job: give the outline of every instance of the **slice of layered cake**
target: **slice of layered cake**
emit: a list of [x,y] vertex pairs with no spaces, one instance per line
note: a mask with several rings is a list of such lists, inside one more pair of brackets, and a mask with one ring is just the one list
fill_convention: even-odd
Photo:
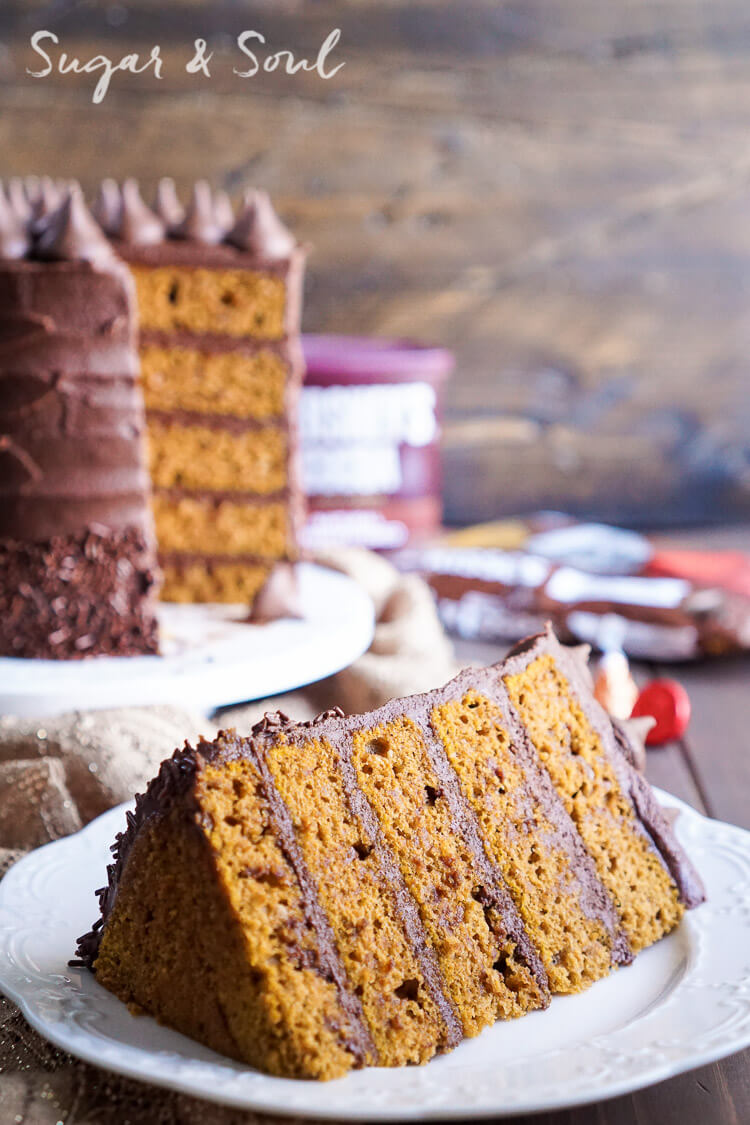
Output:
[[164,578],[163,600],[251,603],[277,563],[295,561],[302,506],[297,467],[296,409],[303,367],[299,335],[304,253],[277,217],[265,193],[249,192],[236,219],[227,197],[198,182],[185,212],[167,180],[162,182],[155,211],[146,206],[135,183],[104,182],[94,211],[120,256],[130,265],[138,295],[142,384],[146,404],[155,523]]
[[375,712],[350,718],[335,710],[303,725],[269,714],[245,739],[232,731],[176,752],[160,769],[116,843],[107,887],[100,892],[101,919],[79,942],[79,957],[120,999],[217,1050],[275,1075],[326,1079],[358,1066],[420,1064],[492,1023],[547,1006],[551,993],[578,993],[666,934],[703,898],[702,887],[646,782],[630,763],[635,751],[628,731],[613,724],[592,696],[584,657],[546,633],[524,644],[504,664],[463,673],[441,690],[392,702]]
[[91,217],[77,188],[60,191],[43,182],[25,186],[16,181],[8,195],[0,189],[0,656],[74,658],[97,654],[130,655],[157,651],[157,627],[154,612],[156,557],[148,499],[149,480],[145,461],[143,404],[137,387],[136,312],[133,280]]

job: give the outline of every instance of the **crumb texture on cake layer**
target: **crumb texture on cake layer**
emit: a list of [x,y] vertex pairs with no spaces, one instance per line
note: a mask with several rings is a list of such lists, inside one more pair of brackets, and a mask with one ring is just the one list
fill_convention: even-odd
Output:
[[528,967],[522,962],[497,910],[487,905],[481,876],[469,847],[454,830],[448,801],[428,758],[422,733],[412,718],[401,717],[354,734],[352,757],[360,786],[377,816],[384,836],[397,861],[404,879],[419,908],[421,918],[437,956],[448,993],[462,1021],[464,1034],[471,1037],[498,1019],[518,1015],[545,1002]]
[[279,351],[264,348],[249,354],[239,351],[210,351],[205,347],[189,347],[182,344],[159,346],[142,343],[140,351],[142,388],[147,409],[163,411],[179,410],[265,421],[284,416],[287,380],[290,376],[289,364]]
[[259,564],[256,560],[230,559],[207,556],[197,558],[187,555],[183,557],[167,553],[161,556],[162,584],[161,595],[163,600],[180,603],[207,603],[211,602],[227,604],[250,605],[271,573],[272,564]]
[[220,334],[241,338],[280,340],[285,332],[287,292],[284,279],[250,269],[210,269],[167,265],[150,268],[131,265],[137,289],[141,327],[151,330]]
[[[601,743],[611,728],[554,638],[548,635],[495,669],[467,670],[441,690],[391,703],[362,717],[329,711],[308,723],[294,724],[279,713],[266,716],[245,739],[227,731],[212,743],[176,752],[137,804],[100,901],[103,918],[79,942],[80,954],[105,985],[164,1021],[264,1070],[293,1077],[331,1077],[359,1065],[422,1063],[496,1020],[545,1006],[551,991],[578,992],[676,925],[684,905],[702,901],[700,882],[643,782],[634,805],[627,784],[635,776],[616,741]],[[180,785],[165,799],[164,782],[175,776]]]
[[117,909],[103,937],[96,965],[97,979],[126,1002],[158,1015],[161,1020],[214,1049],[272,1073],[325,1079],[343,1074],[353,1063],[346,1041],[347,1017],[341,1008],[336,987],[321,968],[319,954],[294,873],[276,841],[257,773],[245,760],[220,770],[208,768],[198,774],[195,797],[200,813],[177,806],[163,818],[156,818],[136,841],[118,895]]
[[151,499],[159,545],[162,552],[200,552],[205,550],[207,544],[220,544],[223,556],[252,555],[260,559],[275,560],[286,556],[288,549],[288,515],[286,503],[280,502],[260,503],[256,500],[237,501],[209,496],[185,495],[157,492]]
[[434,708],[431,720],[461,781],[462,789],[477,816],[488,851],[500,868],[533,943],[540,952],[553,992],[578,992],[609,972],[612,961],[613,936],[606,926],[606,906],[597,913],[583,900],[577,857],[546,811],[533,760],[524,760],[521,749],[509,737],[507,720],[498,705],[478,691],[468,691],[459,699],[448,701]]
[[610,892],[634,952],[651,944],[675,927],[684,911],[677,888],[656,848],[642,829],[631,801],[619,785],[615,763],[605,750],[600,737],[583,710],[569,682],[551,654],[541,654],[522,671],[505,678],[509,696],[516,707],[544,765],[595,862],[601,880]]
[[350,807],[336,749],[324,740],[309,740],[290,745],[281,739],[264,750],[280,794],[287,807],[303,854],[317,887],[318,896],[336,934],[339,951],[350,982],[361,1001],[382,1065],[400,1065],[426,1062],[444,1043],[446,1030],[422,969],[408,941],[391,886],[384,877],[374,842]]
[[[161,558],[182,555],[179,575],[170,565],[161,595],[165,600],[202,601],[252,600],[260,588],[258,560],[294,561],[298,553],[296,512],[302,507],[302,489],[296,475],[297,406],[303,363],[299,337],[304,253],[280,221],[265,193],[248,192],[237,215],[225,193],[213,191],[207,182],[196,182],[188,208],[183,210],[172,185],[162,182],[155,212],[148,209],[132,181],[121,188],[111,184],[100,196],[102,217],[133,272],[140,314],[142,383],[147,415],[151,471],[156,490],[178,488],[188,494],[178,504],[158,495],[153,505]],[[273,497],[278,503],[264,512],[250,502],[252,497]],[[215,564],[218,556],[234,556],[231,573]],[[227,498],[209,493],[236,493],[236,504],[222,503]]]
[[234,432],[205,425],[170,423],[152,418],[149,422],[149,464],[153,484],[157,488],[179,487],[200,490],[215,490],[252,493],[264,495],[280,491],[287,485],[287,440],[285,432],[275,427],[251,428],[243,432]]

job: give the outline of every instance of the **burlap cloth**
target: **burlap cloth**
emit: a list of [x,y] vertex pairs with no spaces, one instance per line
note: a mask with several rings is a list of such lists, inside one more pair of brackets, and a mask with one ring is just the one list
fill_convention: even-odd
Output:
[[[72,713],[46,721],[0,718],[0,877],[23,852],[74,831],[110,807],[129,799],[149,781],[160,761],[185,740],[212,734],[220,725],[246,731],[266,709],[281,709],[295,719],[306,719],[336,703],[351,713],[374,707],[395,696],[421,691],[441,684],[456,671],[452,650],[440,626],[429,590],[417,577],[400,575],[389,563],[367,552],[347,549],[320,559],[356,577],[374,600],[377,624],[371,649],[349,668],[307,690],[227,710],[210,721],[189,711],[165,707]],[[272,1119],[223,1107],[119,1077],[78,1061],[48,1044],[30,1028],[15,1006],[0,996],[0,1125],[216,1125],[243,1125]],[[92,896],[92,922],[96,913]]]

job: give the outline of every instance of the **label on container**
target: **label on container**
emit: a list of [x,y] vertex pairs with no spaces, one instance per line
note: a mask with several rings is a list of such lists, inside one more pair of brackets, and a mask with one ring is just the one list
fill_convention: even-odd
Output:
[[390,445],[359,445],[347,444],[338,446],[303,445],[301,453],[302,477],[304,489],[308,495],[321,496],[391,495],[399,492],[403,479],[399,447]]
[[[300,404],[300,430],[303,444],[374,443],[422,447],[434,442],[438,435],[436,390],[425,382],[403,384],[383,384],[319,387],[310,385],[303,387]],[[371,493],[379,490],[369,489]]]
[[365,547],[376,550],[394,549],[403,546],[409,538],[409,528],[402,520],[390,518],[377,510],[367,509],[338,509],[311,512],[302,533],[303,545],[310,550],[337,545],[349,545]]

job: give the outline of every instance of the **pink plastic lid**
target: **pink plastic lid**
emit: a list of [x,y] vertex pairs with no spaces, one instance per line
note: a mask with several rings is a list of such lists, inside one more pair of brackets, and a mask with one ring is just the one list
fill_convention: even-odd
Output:
[[307,369],[307,382],[340,383],[362,383],[427,381],[432,383],[444,380],[454,368],[454,356],[448,349],[426,345],[406,339],[333,335],[306,335],[301,338]]

